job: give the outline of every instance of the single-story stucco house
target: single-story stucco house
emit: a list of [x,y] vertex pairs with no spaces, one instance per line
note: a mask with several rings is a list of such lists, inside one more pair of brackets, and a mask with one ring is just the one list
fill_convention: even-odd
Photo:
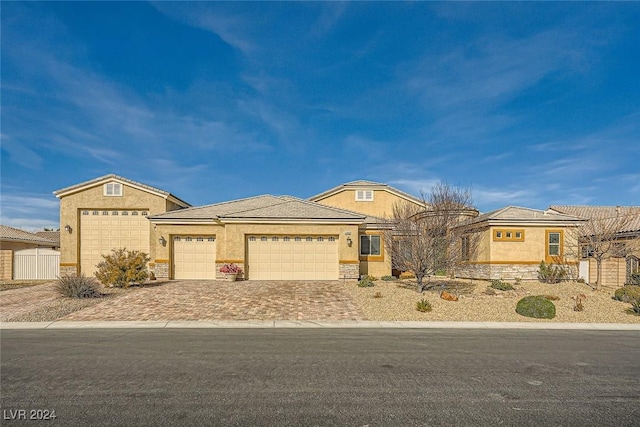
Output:
[[[549,209],[555,212],[567,214],[582,218],[587,221],[604,221],[605,233],[614,232],[611,236],[615,251],[603,261],[601,286],[619,287],[625,284],[638,284],[636,279],[631,275],[640,272],[640,206],[595,206],[573,205],[552,205]],[[597,267],[591,251],[584,247],[580,252],[581,262],[584,266],[583,277],[589,283],[595,283],[597,276]],[[616,230],[605,230],[609,224],[614,225]],[[595,227],[585,227],[583,231],[587,231]],[[625,218],[618,221],[613,218]],[[596,229],[600,226],[596,225]]]
[[[577,245],[572,233],[567,232],[570,228],[575,228],[583,219],[575,216],[547,210],[540,210],[514,206],[509,206],[490,212],[481,214],[461,227],[467,235],[461,241],[463,254],[467,254],[462,265],[456,272],[457,277],[467,278],[515,280],[513,279],[533,280],[538,278],[538,272],[541,261],[556,264],[561,263],[570,268],[572,275],[577,278],[578,259],[575,250],[567,250]],[[472,240],[475,247],[471,249],[463,247]]]
[[59,248],[59,242],[55,238],[53,234],[45,236],[4,225],[0,225],[0,280],[10,280],[14,279],[14,258],[16,253],[24,253],[27,251],[37,249],[48,250],[52,252]]
[[[116,248],[142,250],[151,256],[150,268],[157,278],[180,279],[222,279],[219,269],[223,264],[234,263],[242,268],[244,278],[254,280],[322,280],[355,279],[366,274],[378,277],[392,274],[392,264],[384,244],[384,230],[389,228],[394,204],[409,203],[424,209],[425,201],[388,185],[369,181],[355,181],[337,186],[308,199],[286,196],[263,195],[202,206],[192,206],[169,192],[119,176],[110,174],[53,192],[60,200],[61,274],[93,274],[102,255]],[[566,228],[575,226],[582,219],[569,215],[523,208],[509,207],[479,216],[475,210],[465,231],[482,234],[481,245],[476,258],[468,260],[458,276],[489,279],[518,277],[533,278],[541,260],[549,261],[565,254],[564,248],[575,243],[567,240]]]

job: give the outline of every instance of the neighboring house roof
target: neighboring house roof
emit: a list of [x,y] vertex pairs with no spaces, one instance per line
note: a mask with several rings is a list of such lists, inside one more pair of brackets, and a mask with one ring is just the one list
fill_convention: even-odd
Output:
[[183,207],[190,207],[191,205],[172,194],[164,190],[138,182],[113,174],[109,174],[52,192],[56,197],[61,198],[98,185],[107,182],[116,181],[165,198]]
[[321,193],[311,197],[307,200],[318,201],[344,190],[351,189],[362,189],[364,188],[378,190],[385,190],[400,197],[418,204],[423,205],[424,201],[412,195],[387,184],[364,180],[358,180],[339,185]]
[[633,233],[640,232],[640,206],[601,206],[573,205],[552,205],[549,209],[558,212],[570,214],[587,219],[610,219],[613,221],[615,217],[629,215],[634,216],[628,222],[625,220],[622,228],[617,232],[621,234],[626,233]]
[[48,246],[52,246],[59,245],[59,243],[47,238],[39,236],[33,233],[7,226],[3,225],[0,225],[0,241],[22,243],[29,243],[39,245]]
[[33,234],[37,234],[36,235],[52,241],[56,243],[57,246],[60,246],[60,231],[38,231]]
[[508,206],[503,208],[482,214],[463,224],[466,226],[485,222],[491,224],[517,224],[521,225],[532,224],[574,224],[584,219],[575,216],[546,210],[546,211],[536,209],[514,206]]
[[261,221],[270,220],[297,221],[344,222],[362,223],[367,219],[365,215],[324,205],[290,196],[261,195],[253,197],[198,207],[194,207],[160,214],[148,217],[153,222],[169,222],[173,221],[202,222],[218,221],[223,222],[245,222],[253,220]]

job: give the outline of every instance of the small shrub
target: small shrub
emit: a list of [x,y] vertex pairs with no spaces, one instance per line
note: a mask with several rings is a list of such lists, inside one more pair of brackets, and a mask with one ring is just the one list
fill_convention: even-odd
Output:
[[150,259],[146,253],[134,250],[130,251],[124,248],[120,249],[114,249],[110,255],[102,255],[103,259],[97,266],[98,270],[95,274],[96,278],[106,286],[127,287],[132,283],[140,284],[147,280],[149,276],[147,269],[147,264]]
[[394,281],[398,279],[394,276],[384,275],[386,276],[382,276],[381,279],[383,281]]
[[565,268],[559,265],[547,264],[543,261],[539,264],[538,276],[539,280],[545,283],[549,283],[551,284],[558,283],[567,278],[568,274]]
[[555,295],[544,295],[544,299],[545,298],[550,301],[555,301],[560,300],[560,297],[559,297]]
[[417,311],[424,312],[428,312],[432,310],[432,307],[429,301],[425,299],[422,299],[416,303],[416,307]]
[[570,298],[574,300],[574,306],[573,310],[579,312],[584,311],[584,306],[583,301],[587,298],[585,294],[579,294],[574,297]]
[[55,290],[60,294],[67,297],[78,298],[92,298],[101,296],[101,292],[99,290],[100,285],[92,277],[87,277],[83,274],[78,276],[65,276],[59,277],[55,283]]
[[380,293],[382,292],[376,292],[373,296],[373,298],[381,298],[384,296]]
[[631,306],[628,310],[629,313],[632,314],[639,316],[640,316],[640,298],[636,298],[635,300],[631,301]]
[[548,319],[554,318],[556,313],[556,309],[554,304],[543,296],[527,296],[518,301],[516,308],[516,312],[521,315],[526,317]]
[[371,287],[375,286],[375,284],[371,277],[372,276],[365,276],[356,284],[360,287]]
[[490,287],[498,290],[505,291],[514,290],[513,286],[510,284],[501,280],[492,280],[491,283]]
[[627,303],[631,303],[634,300],[640,298],[640,286],[636,285],[626,285],[621,288],[617,289],[614,293],[613,299]]

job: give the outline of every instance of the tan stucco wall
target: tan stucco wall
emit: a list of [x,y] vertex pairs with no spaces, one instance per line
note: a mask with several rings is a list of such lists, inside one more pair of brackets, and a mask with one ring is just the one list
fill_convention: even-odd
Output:
[[[80,218],[79,211],[84,210],[118,209],[135,210],[148,210],[150,215],[166,212],[169,206],[176,206],[163,197],[123,184],[123,196],[103,196],[103,182],[93,187],[62,197],[60,201],[60,215],[61,265],[65,266],[78,263],[80,228]],[[156,246],[152,243],[158,239],[151,227],[150,236],[151,260],[157,256],[152,252]],[[73,228],[71,233],[65,232],[65,225],[69,225]]]
[[0,251],[0,280],[12,280],[13,276],[12,277],[13,259],[13,250],[8,250],[3,247]]
[[[157,238],[152,241],[152,253],[156,254],[152,258],[152,262],[167,262],[174,263],[171,257],[172,237],[179,235],[204,236],[216,236],[216,263],[234,262],[240,264],[246,261],[246,249],[247,235],[288,235],[313,236],[317,235],[330,236],[337,236],[339,245],[339,262],[358,262],[358,250],[357,243],[358,225],[304,224],[233,223],[221,225],[186,225],[156,224],[155,234]],[[346,239],[348,231],[353,241],[352,246],[348,246]],[[159,240],[160,235],[168,241],[165,246],[160,245]]]
[[356,189],[345,189],[345,190],[316,201],[325,205],[349,210],[369,215],[388,218],[392,216],[393,212],[393,206],[397,203],[402,203],[407,202],[407,199],[400,197],[385,190],[374,190],[374,194],[373,201],[355,201],[355,193]]

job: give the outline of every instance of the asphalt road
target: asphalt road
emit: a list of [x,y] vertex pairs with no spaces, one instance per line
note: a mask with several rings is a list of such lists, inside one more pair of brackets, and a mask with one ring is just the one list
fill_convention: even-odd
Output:
[[[325,426],[505,425],[640,426],[640,336],[639,332],[530,330],[267,329],[79,329],[73,330],[2,330],[1,335],[1,383],[2,425],[164,426],[221,425]],[[46,418],[50,411],[55,411],[55,419],[34,421],[28,418]]]

